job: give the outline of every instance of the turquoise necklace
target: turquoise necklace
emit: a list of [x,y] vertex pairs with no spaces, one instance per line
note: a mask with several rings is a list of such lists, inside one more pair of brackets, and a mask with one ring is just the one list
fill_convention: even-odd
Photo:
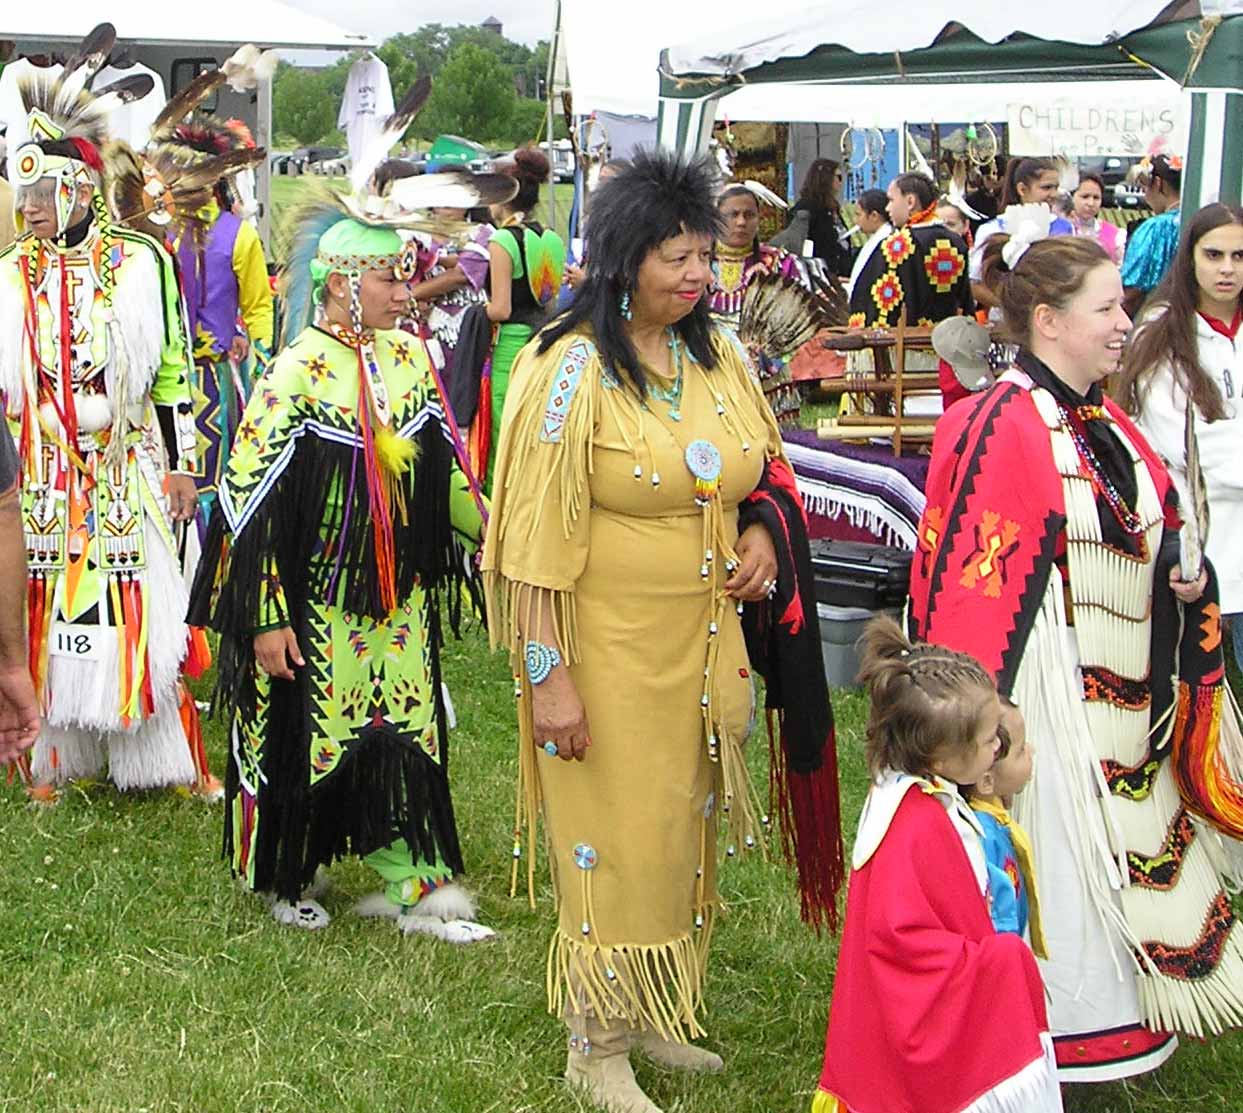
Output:
[[667,405],[670,419],[678,423],[681,419],[681,407],[684,381],[682,352],[677,335],[671,327],[667,331],[669,335],[668,345],[672,353],[672,362],[676,370],[674,382],[668,389],[649,382],[648,393],[650,397]]

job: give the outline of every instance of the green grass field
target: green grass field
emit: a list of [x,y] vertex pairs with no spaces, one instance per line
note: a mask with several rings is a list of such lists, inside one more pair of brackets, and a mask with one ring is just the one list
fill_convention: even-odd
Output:
[[[508,896],[515,759],[511,685],[505,663],[476,630],[446,648],[445,665],[461,724],[451,740],[455,796],[467,867],[484,919],[503,933],[497,943],[461,950],[423,938],[401,939],[391,924],[356,920],[348,909],[374,882],[356,862],[337,864],[325,904],[336,919],[325,932],[303,933],[277,926],[256,899],[237,888],[220,858],[222,809],[170,792],[121,797],[105,784],[71,788],[53,810],[31,807],[14,784],[0,792],[0,1111],[39,1113],[573,1113],[585,1109],[558,1081],[565,1057],[560,1025],[544,1013],[544,959],[553,913],[546,880],[536,910]],[[710,1044],[727,1057],[722,1076],[691,1081],[641,1064],[640,1079],[667,1113],[805,1113],[819,1071],[836,948],[799,924],[794,883],[780,863],[751,856],[727,865],[721,882],[728,907],[716,934],[708,990]],[[1076,1090],[1067,1107],[1082,1113],[1202,1113],[1243,1109],[1243,1037],[1236,1033],[1208,1044],[1186,1043],[1169,1067],[1137,1083]],[[864,703],[857,693],[836,695],[845,828],[852,833],[866,787],[861,744]],[[207,722],[212,768],[222,773],[227,748],[220,723]],[[285,205],[299,179],[277,179],[274,202]],[[765,781],[763,745],[749,755],[759,784]]]
[[[278,927],[257,901],[234,885],[220,856],[221,809],[171,792],[122,797],[104,785],[70,789],[54,810],[30,807],[17,787],[0,788],[0,957],[4,1051],[0,1058],[0,1110],[45,1113],[564,1113],[585,1109],[559,1082],[564,1056],[560,1026],[543,1012],[544,957],[553,911],[546,883],[535,911],[508,896],[514,772],[514,725],[507,668],[477,631],[446,647],[446,670],[461,724],[452,738],[455,795],[470,883],[480,897],[482,918],[502,931],[498,943],[459,950],[424,938],[401,939],[391,924],[353,919],[349,906],[372,886],[368,873],[352,861],[335,866],[326,905],[336,919],[320,933]],[[710,1044],[726,1055],[727,1071],[717,1078],[690,1080],[641,1064],[640,1080],[669,1113],[804,1113],[819,1070],[836,946],[799,925],[793,882],[781,864],[753,857],[729,864],[721,881],[728,906],[715,937],[708,992]],[[1243,1037],[1236,1033],[1207,1045],[1188,1042],[1166,1069],[1139,1083],[1079,1090],[1067,1107],[1085,1113],[1197,1113],[1243,1107]],[[861,743],[863,700],[841,692],[836,698],[846,826],[852,832],[865,788]],[[209,750],[217,772],[226,758],[223,731],[209,722]],[[752,771],[764,778],[763,746],[754,746]]]

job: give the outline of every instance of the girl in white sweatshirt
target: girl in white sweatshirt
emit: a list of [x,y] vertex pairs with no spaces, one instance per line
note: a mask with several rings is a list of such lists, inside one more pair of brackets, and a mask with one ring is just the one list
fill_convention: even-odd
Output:
[[1229,619],[1236,660],[1243,666],[1243,337],[1240,333],[1243,311],[1243,208],[1211,203],[1194,215],[1181,240],[1174,262],[1144,311],[1125,357],[1119,391],[1122,401],[1152,445],[1165,460],[1180,491],[1186,492],[1185,415],[1189,398],[1195,408],[1195,430],[1210,509],[1210,526],[1206,550],[1219,578],[1222,615]]

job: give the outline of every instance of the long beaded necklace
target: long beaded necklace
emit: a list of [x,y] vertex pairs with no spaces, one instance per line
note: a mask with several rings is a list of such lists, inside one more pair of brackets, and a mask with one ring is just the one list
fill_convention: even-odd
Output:
[[650,397],[667,405],[670,419],[677,423],[681,421],[681,410],[684,382],[684,368],[683,355],[678,337],[674,329],[668,328],[668,345],[672,354],[672,363],[675,369],[675,377],[671,386],[666,388],[654,383],[648,383],[648,393]]
[[[1127,506],[1121,493],[1105,473],[1092,447],[1074,419],[1068,407],[1059,401],[1058,408],[1062,423],[1074,444],[1081,463],[1095,492],[1103,497],[1119,524],[1126,533],[1136,536],[1144,532],[1145,527],[1138,513]],[[1102,407],[1089,406],[1079,408],[1074,415],[1081,421],[1103,417],[1105,412]]]

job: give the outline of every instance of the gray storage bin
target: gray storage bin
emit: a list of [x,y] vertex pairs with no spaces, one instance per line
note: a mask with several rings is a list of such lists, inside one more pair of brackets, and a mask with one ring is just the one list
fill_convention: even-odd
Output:
[[837,606],[818,602],[817,609],[826,679],[831,688],[855,686],[859,663],[855,645],[868,621],[880,614],[889,614],[896,618],[895,611],[875,611],[864,608]]

